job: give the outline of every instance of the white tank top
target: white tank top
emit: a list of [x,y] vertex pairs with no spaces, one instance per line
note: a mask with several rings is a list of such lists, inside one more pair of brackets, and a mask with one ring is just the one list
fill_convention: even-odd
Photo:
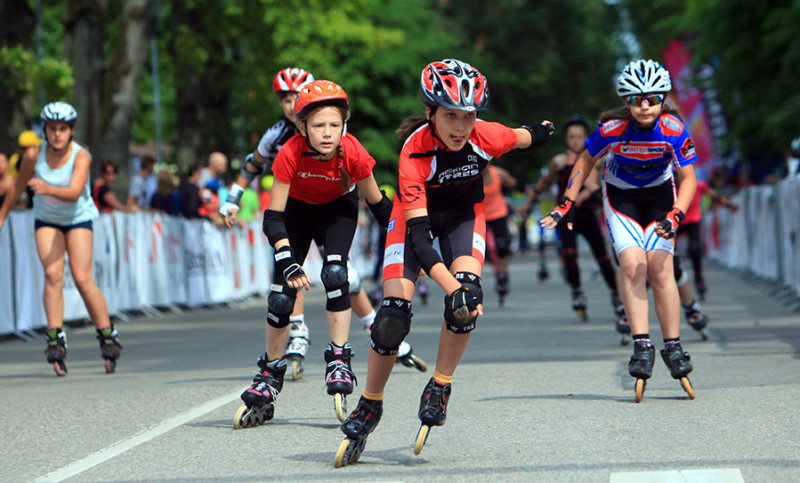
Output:
[[[35,194],[33,200],[33,210],[35,219],[48,223],[64,226],[70,226],[97,218],[99,213],[91,197],[90,181],[88,175],[86,182],[78,199],[73,202],[64,200],[48,195]],[[34,176],[53,186],[60,187],[65,187],[69,185],[72,179],[75,159],[79,151],[85,151],[91,156],[86,150],[77,143],[71,141],[72,151],[67,163],[63,167],[56,169],[50,168],[46,161],[46,142],[43,143],[35,167]]]

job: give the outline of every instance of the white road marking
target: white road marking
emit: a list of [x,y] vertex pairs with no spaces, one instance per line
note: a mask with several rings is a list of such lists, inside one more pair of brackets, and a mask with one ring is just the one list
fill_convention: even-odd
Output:
[[239,398],[241,391],[214,398],[179,415],[166,420],[154,428],[139,434],[129,439],[120,441],[105,449],[95,453],[35,480],[37,482],[59,482],[72,477],[109,460],[141,444],[145,443],[189,422]]
[[651,483],[744,483],[744,480],[739,469],[732,468],[722,469],[684,470],[662,471],[636,472],[629,472],[611,473],[608,483],[640,483],[644,482]]

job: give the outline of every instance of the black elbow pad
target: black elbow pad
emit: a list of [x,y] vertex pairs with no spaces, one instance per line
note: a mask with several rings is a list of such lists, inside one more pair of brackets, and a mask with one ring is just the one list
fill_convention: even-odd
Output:
[[433,247],[433,237],[430,226],[430,218],[427,216],[413,218],[407,222],[407,231],[413,252],[419,262],[422,269],[428,274],[433,266],[437,263],[441,263],[442,261],[439,255]]

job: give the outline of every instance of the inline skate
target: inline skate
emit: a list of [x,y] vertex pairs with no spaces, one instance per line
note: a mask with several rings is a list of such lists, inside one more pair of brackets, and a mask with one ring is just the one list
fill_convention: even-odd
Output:
[[337,468],[353,463],[357,462],[365,447],[367,437],[375,428],[380,421],[382,414],[382,400],[371,400],[365,399],[362,395],[357,406],[354,410],[342,424],[340,429],[347,436],[340,444],[334,459],[334,467]]
[[105,361],[105,369],[106,373],[114,373],[116,368],[116,360],[120,357],[122,346],[118,337],[118,331],[112,326],[102,329],[98,329],[96,330],[102,356]]
[[421,372],[426,372],[427,368],[427,363],[413,353],[413,350],[411,345],[405,341],[402,341],[399,347],[395,363],[401,363],[407,367],[415,368]]
[[695,280],[695,286],[698,293],[701,301],[705,301],[705,296],[707,289],[706,285],[703,279],[701,278]]
[[655,347],[650,344],[635,341],[633,354],[630,359],[628,366],[630,375],[636,378],[635,389],[635,402],[639,403],[642,399],[646,388],[647,379],[651,378],[654,363]]
[[60,328],[56,328],[52,329],[48,328],[46,332],[47,338],[47,347],[45,351],[47,362],[53,364],[54,371],[58,377],[63,377],[67,375],[67,368],[64,360],[67,354],[67,342],[66,333]]
[[253,380],[253,384],[242,393],[241,398],[245,404],[238,409],[233,422],[234,429],[250,428],[265,423],[273,418],[275,409],[274,405],[278,395],[282,388],[287,367],[287,359],[283,358],[268,363],[266,353],[258,358],[257,363],[259,370]]
[[538,275],[538,279],[541,283],[549,278],[549,271],[548,271],[546,263],[544,261],[540,261]]
[[582,288],[578,288],[572,290],[572,308],[576,313],[582,322],[588,322],[589,320],[588,315],[586,311],[588,303],[588,301]]
[[621,334],[621,345],[627,345],[630,341],[630,337],[631,331],[629,322],[625,313],[624,305],[621,300],[618,293],[616,291],[612,291],[611,302],[615,312],[616,318],[615,327],[617,332]]
[[414,454],[419,455],[427,440],[430,430],[434,426],[442,426],[445,422],[447,405],[451,391],[451,384],[439,385],[434,378],[431,378],[424,389],[421,398],[418,416],[421,422],[417,435],[414,448]]
[[291,367],[292,380],[297,381],[303,377],[304,367],[304,358],[310,344],[310,340],[308,327],[304,321],[295,321],[290,323],[290,329],[284,356],[287,360],[287,365]]
[[683,306],[687,322],[693,329],[699,333],[703,341],[707,341],[709,338],[708,331],[705,329],[709,319],[702,311],[702,309],[696,301],[694,301],[687,306]]
[[429,292],[428,287],[427,281],[425,277],[419,279],[416,283],[416,289],[421,299],[422,305],[427,305]]
[[695,394],[688,375],[693,369],[689,353],[683,350],[679,342],[668,344],[665,348],[661,350],[661,354],[662,358],[669,369],[671,376],[675,379],[680,381],[681,385],[688,395],[690,399],[695,399]]
[[353,352],[349,343],[345,343],[344,346],[337,346],[330,341],[324,354],[324,357],[327,364],[325,378],[326,389],[328,394],[334,396],[334,406],[338,421],[344,421],[346,414],[346,396],[352,394],[354,383],[357,383],[356,377],[351,368],[351,360],[353,356]]
[[498,272],[496,275],[496,290],[498,294],[499,301],[499,305],[502,306],[504,305],[504,300],[510,290],[510,282],[508,273],[502,273]]

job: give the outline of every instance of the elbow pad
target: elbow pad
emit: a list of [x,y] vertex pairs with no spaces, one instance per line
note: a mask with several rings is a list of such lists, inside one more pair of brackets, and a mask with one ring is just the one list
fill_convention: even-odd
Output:
[[[254,157],[254,153],[250,153],[245,159],[245,162],[240,171],[240,176],[244,178],[250,182],[258,175],[264,171],[264,165],[257,162]],[[248,165],[252,166],[255,171],[250,171],[247,167]]]
[[386,195],[384,190],[381,190],[382,198],[379,202],[375,204],[367,203],[369,208],[376,220],[382,227],[387,228],[390,220],[393,207],[393,203]]
[[288,234],[286,230],[284,216],[283,212],[268,209],[264,211],[262,228],[263,232],[268,239],[270,244],[274,247],[277,242],[284,238],[288,238]]
[[413,252],[419,262],[422,269],[428,274],[433,266],[437,263],[442,263],[440,256],[433,247],[433,237],[430,226],[430,218],[427,216],[413,218],[407,222],[407,231]]

